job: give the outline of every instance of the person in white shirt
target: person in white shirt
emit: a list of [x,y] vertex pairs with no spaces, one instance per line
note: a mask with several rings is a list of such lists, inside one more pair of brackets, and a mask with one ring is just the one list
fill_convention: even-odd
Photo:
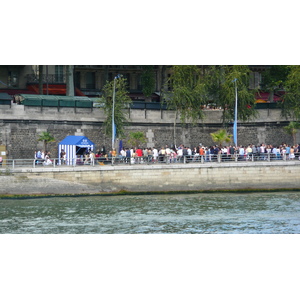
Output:
[[265,160],[265,145],[263,144],[261,144],[260,149],[260,154],[261,160]]
[[223,146],[225,147],[222,147],[221,151],[222,155],[222,159],[224,162],[227,158],[228,151],[227,147]]
[[94,165],[94,163],[95,155],[93,151],[90,151],[89,156],[90,161],[90,165]]
[[154,162],[157,162],[158,156],[158,151],[155,146],[153,149],[153,158]]
[[122,162],[124,162],[126,157],[126,152],[124,148],[122,148],[120,152],[120,157],[121,155],[120,159],[121,157]]
[[177,152],[177,159],[180,163],[183,156],[183,149],[181,148],[179,148]]

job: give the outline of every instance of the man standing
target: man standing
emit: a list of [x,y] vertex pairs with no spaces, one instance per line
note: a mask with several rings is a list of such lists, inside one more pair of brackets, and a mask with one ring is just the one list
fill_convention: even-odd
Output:
[[93,151],[90,151],[89,157],[90,159],[90,165],[93,165],[94,167],[94,163],[95,155]]
[[249,144],[246,150],[247,158],[247,160],[252,160],[252,148],[250,144]]
[[182,153],[183,155],[183,161],[184,163],[188,162],[188,152],[187,147],[183,147]]
[[167,163],[171,162],[171,150],[168,146],[167,144],[166,146],[166,150],[165,148],[166,154],[166,159]]
[[230,158],[233,159],[234,159],[234,155],[235,151],[234,147],[231,145],[230,144],[229,150]]
[[66,162],[64,160],[66,153],[63,148],[60,153],[60,164],[64,164]]
[[137,158],[138,163],[141,163],[142,155],[143,157],[143,152],[141,148],[139,146],[137,150],[136,148],[136,152]]
[[243,160],[244,158],[245,151],[243,146],[241,145],[239,148],[239,160]]
[[286,159],[289,160],[290,153],[290,149],[291,149],[289,145],[287,143],[286,148]]
[[158,151],[156,147],[154,147],[153,150],[153,156],[154,162],[157,162],[158,156]]
[[126,148],[126,163],[130,163],[131,156],[131,152],[129,148]]
[[261,144],[260,149],[260,154],[261,160],[265,160],[265,144]]

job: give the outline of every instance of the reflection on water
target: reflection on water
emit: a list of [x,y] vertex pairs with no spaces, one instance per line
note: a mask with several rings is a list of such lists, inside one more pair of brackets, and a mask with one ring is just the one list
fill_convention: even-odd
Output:
[[201,234],[211,233],[216,234],[223,233],[240,234],[238,233],[257,234],[262,233],[267,234],[278,233],[276,234],[300,233],[300,193],[231,194],[225,193],[221,194],[188,194],[166,195],[116,196],[99,196],[65,197],[13,200],[0,200],[0,233],[10,233],[61,234],[66,233],[77,234],[104,233],[109,234],[116,233],[120,234],[131,233],[169,233],[188,234],[192,233]]

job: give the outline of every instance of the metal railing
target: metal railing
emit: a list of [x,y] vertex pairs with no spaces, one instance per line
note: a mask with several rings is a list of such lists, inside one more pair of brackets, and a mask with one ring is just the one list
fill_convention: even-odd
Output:
[[264,154],[242,155],[236,154],[230,155],[220,154],[190,155],[173,157],[169,155],[160,155],[157,157],[152,156],[132,157],[124,157],[120,156],[116,157],[102,157],[93,159],[77,158],[64,160],[59,158],[51,158],[50,160],[36,159],[4,159],[0,164],[0,170],[10,169],[25,168],[62,168],[83,166],[98,166],[131,165],[138,165],[142,164],[146,165],[157,164],[194,164],[196,165],[210,163],[217,163],[222,164],[236,162],[236,163],[243,162],[247,162],[251,163],[256,162],[276,162],[281,161],[285,162],[290,161],[300,162],[300,155],[295,157],[291,158],[289,154],[282,154],[278,155],[270,153],[266,153]]
[[[59,84],[66,83],[66,76],[63,74],[47,74],[49,75],[44,74],[42,75],[43,83],[55,84]],[[28,83],[38,83],[39,81],[39,77],[35,74],[26,74],[25,76],[27,84]]]

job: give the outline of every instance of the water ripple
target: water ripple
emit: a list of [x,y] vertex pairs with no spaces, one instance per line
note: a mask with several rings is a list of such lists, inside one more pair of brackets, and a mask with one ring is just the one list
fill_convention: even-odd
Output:
[[0,234],[10,233],[21,234],[27,233],[40,234],[112,234],[116,233],[125,234],[156,234],[160,233],[177,234],[279,234],[300,233],[300,193],[267,193],[263,194],[204,194],[170,195],[126,196],[119,196],[107,197],[103,196],[31,199],[23,200],[0,200]]

